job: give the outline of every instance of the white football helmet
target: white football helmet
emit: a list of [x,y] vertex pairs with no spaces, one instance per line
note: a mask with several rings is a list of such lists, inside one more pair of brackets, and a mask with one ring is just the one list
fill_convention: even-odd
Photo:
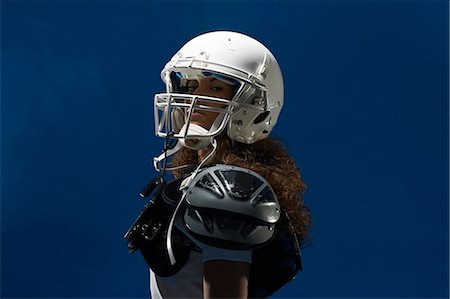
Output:
[[[156,94],[154,98],[155,128],[155,134],[160,137],[179,139],[181,145],[199,149],[212,142],[213,138],[226,129],[229,138],[238,142],[250,144],[267,137],[276,123],[283,104],[283,79],[279,65],[272,53],[263,44],[248,36],[240,33],[227,31],[217,31],[202,34],[189,41],[174,55],[161,72],[161,77],[166,85],[166,92]],[[212,76],[230,85],[234,85],[236,91],[231,101],[226,99],[190,94],[183,88],[183,81],[191,80]],[[210,128],[203,128],[198,125],[189,123],[195,109],[213,111],[219,114]],[[186,141],[190,139],[201,141],[194,146]],[[207,103],[220,103],[222,108],[212,107]]]
[[[161,77],[166,84],[166,93],[155,94],[155,115],[156,135],[162,137],[169,133],[175,138],[192,138],[213,137],[220,133],[226,126],[228,135],[231,139],[244,143],[251,143],[267,137],[277,121],[283,102],[283,80],[279,65],[271,52],[262,44],[256,40],[241,33],[225,31],[217,31],[199,35],[188,42],[174,55],[161,72]],[[229,78],[238,82],[239,86],[232,101],[216,98],[188,95],[177,90],[174,76],[181,78],[194,78],[205,73],[224,77],[224,81]],[[180,112],[190,108],[194,108],[200,99],[202,103],[202,109],[211,109],[222,114],[219,121],[206,132],[190,135],[188,130],[180,130],[190,117]],[[207,107],[208,101],[224,103],[226,107],[222,109]],[[189,97],[189,104],[184,103]]]

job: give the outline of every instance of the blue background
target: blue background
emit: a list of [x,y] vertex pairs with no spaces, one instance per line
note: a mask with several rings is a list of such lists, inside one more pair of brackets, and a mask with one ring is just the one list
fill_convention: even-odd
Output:
[[286,94],[285,107],[273,136],[282,140],[301,168],[309,188],[305,199],[314,215],[313,246],[303,250],[304,272],[273,297],[392,297],[448,297],[449,236],[448,231],[448,164],[448,1],[166,1],[10,1],[1,2],[1,297],[148,297],[148,273],[140,254],[129,255],[122,237],[144,204],[138,196],[140,190],[155,173],[151,165],[152,157],[161,151],[162,141],[154,137],[152,95],[164,89],[158,74],[165,63],[185,41],[202,32],[220,29],[229,29],[247,33],[268,45],[278,59],[284,73]]

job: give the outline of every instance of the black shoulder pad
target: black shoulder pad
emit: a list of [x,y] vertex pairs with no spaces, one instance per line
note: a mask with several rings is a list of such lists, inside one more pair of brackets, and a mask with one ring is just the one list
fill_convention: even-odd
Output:
[[132,253],[139,250],[150,268],[159,276],[165,277],[174,275],[184,266],[189,257],[191,249],[195,247],[185,234],[175,227],[173,234],[173,251],[176,257],[176,263],[171,265],[166,247],[166,241],[168,225],[176,205],[181,196],[178,189],[182,179],[178,179],[167,183],[162,181],[154,191],[153,195],[129,230],[124,236],[127,240],[129,252]]

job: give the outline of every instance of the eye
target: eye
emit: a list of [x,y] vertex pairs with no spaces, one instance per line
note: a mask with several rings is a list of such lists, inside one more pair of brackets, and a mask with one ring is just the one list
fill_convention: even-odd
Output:
[[187,92],[191,93],[195,91],[199,84],[197,81],[193,80],[189,80],[187,86]]
[[218,86],[214,86],[209,89],[214,92],[219,92],[223,90],[223,88]]

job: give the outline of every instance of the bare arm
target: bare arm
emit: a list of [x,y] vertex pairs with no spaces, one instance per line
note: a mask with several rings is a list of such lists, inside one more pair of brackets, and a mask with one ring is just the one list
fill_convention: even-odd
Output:
[[204,299],[217,298],[240,298],[245,299],[248,297],[248,280],[250,268],[250,264],[245,262],[241,262],[221,260],[212,260],[204,263],[204,280],[203,287]]

